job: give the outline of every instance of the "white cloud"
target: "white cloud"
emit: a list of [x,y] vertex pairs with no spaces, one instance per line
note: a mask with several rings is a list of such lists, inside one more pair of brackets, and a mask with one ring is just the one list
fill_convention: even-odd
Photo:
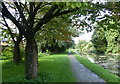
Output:
[[76,42],[75,43],[76,45],[79,41],[80,40],[85,40],[89,42],[91,39],[93,32],[94,31],[87,33],[85,30],[84,32],[86,33],[79,35],[79,37],[76,37],[72,39]]

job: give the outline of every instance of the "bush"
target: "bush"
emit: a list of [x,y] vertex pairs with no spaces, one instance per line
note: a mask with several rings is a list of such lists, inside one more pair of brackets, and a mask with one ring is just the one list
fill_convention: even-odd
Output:
[[1,54],[2,58],[2,60],[11,59],[12,59],[13,55],[13,47],[9,46],[8,47],[4,47],[4,48]]
[[113,53],[118,53],[118,47],[115,47],[112,52]]
[[42,52],[38,53],[39,58],[40,57],[47,56],[50,54],[44,53],[40,53]]

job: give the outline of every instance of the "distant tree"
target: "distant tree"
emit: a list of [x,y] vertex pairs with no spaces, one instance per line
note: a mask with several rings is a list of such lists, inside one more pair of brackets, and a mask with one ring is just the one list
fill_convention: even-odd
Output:
[[95,32],[93,33],[91,42],[92,42],[94,47],[95,47],[96,52],[99,54],[105,53],[107,48],[107,41],[105,35],[105,31],[101,28],[99,28],[93,31]]
[[79,40],[78,45],[77,43],[76,48],[80,50],[80,52],[82,52],[84,47],[86,46],[88,42],[85,40]]

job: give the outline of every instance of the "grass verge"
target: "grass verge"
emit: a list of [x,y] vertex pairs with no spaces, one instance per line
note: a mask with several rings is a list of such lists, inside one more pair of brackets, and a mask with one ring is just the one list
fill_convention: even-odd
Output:
[[109,71],[98,65],[90,62],[87,58],[77,55],[75,55],[78,61],[86,67],[90,69],[90,70],[98,75],[106,81],[110,83],[115,83],[115,84],[119,82],[120,82],[120,77],[117,76],[109,72]]
[[14,63],[10,61],[4,62],[2,64],[3,68],[2,75],[3,73],[2,77],[2,81],[5,82],[75,82],[76,80],[71,71],[71,69],[68,57],[66,56],[68,55],[62,54],[55,54],[53,55],[46,55],[40,56],[38,61],[39,61],[38,77],[35,79],[30,80],[26,80],[24,74],[24,63],[16,64],[14,64]]

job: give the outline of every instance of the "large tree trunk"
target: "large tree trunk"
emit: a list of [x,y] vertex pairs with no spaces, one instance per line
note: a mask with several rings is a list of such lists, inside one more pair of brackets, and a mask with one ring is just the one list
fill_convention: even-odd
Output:
[[25,69],[26,79],[32,79],[37,77],[38,67],[38,53],[37,49],[38,51],[37,46],[35,39],[33,38],[29,39],[27,39],[26,47],[25,52]]
[[14,54],[13,61],[17,63],[20,63],[21,60],[20,51],[19,43],[16,42],[14,46]]

